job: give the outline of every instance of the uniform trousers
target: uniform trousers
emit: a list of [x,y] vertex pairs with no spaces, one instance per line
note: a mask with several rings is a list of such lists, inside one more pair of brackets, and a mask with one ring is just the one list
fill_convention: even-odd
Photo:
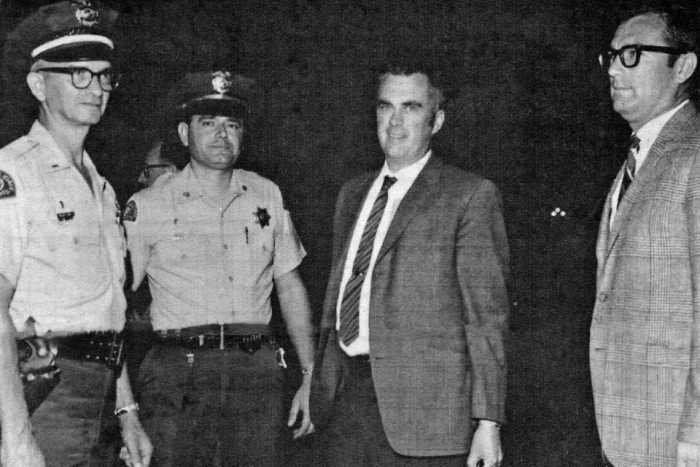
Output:
[[139,372],[141,399],[141,420],[154,446],[154,463],[157,467],[254,466],[272,467],[278,465],[284,437],[283,390],[283,373],[276,360],[275,350],[265,346],[253,354],[235,349],[190,349],[178,346],[157,344],[146,355]]
[[384,432],[371,372],[371,364],[368,359],[347,357],[346,362],[348,369],[347,381],[343,389],[336,397],[333,415],[323,437],[322,445],[329,467],[465,467],[467,455],[427,457],[414,457],[397,454],[391,447]]
[[107,391],[113,389],[114,373],[103,364],[62,359],[59,354],[56,363],[61,370],[59,383],[35,412],[31,419],[35,437],[45,458],[47,467],[104,467],[106,451],[99,444],[100,427],[105,417],[113,416],[113,405],[108,407]]

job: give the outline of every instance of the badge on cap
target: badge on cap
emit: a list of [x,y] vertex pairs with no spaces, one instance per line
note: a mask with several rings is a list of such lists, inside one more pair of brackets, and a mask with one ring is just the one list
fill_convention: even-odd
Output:
[[10,175],[0,170],[0,199],[5,198],[10,198],[16,196],[16,191],[15,184],[13,180]]
[[87,27],[91,27],[97,24],[99,20],[99,15],[98,11],[92,8],[92,3],[88,0],[73,0],[70,2],[77,7],[75,14],[78,21],[83,25]]
[[213,77],[212,82],[212,86],[213,90],[220,94],[224,94],[228,92],[233,84],[231,78],[231,72],[217,71],[211,74]]

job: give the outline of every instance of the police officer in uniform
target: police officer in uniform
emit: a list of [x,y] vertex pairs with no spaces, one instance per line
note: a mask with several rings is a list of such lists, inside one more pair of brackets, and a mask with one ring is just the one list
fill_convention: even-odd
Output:
[[[118,363],[119,335],[125,321],[125,301],[123,293],[125,244],[115,194],[108,182],[99,175],[82,145],[90,127],[100,120],[111,92],[117,84],[110,62],[114,45],[101,27],[115,18],[113,12],[98,9],[86,1],[65,1],[40,8],[13,31],[5,45],[26,56],[28,65],[27,84],[39,104],[38,118],[27,135],[0,149],[0,330],[0,422],[2,429],[1,463],[4,467],[98,465],[90,460],[99,430],[106,390],[113,375],[118,375],[116,401],[125,447],[122,451],[129,465],[148,466],[152,447],[140,424],[125,368]],[[17,340],[31,336],[46,338],[38,353],[56,355],[61,381],[30,419],[18,370]]]
[[245,78],[223,71],[186,74],[179,86],[180,118],[178,134],[190,153],[190,163],[177,175],[165,175],[154,185],[132,196],[125,209],[124,218],[134,275],[135,289],[147,274],[152,297],[151,318],[158,341],[145,358],[140,370],[141,415],[146,429],[154,443],[157,465],[211,465],[216,457],[224,466],[278,466],[285,415],[282,410],[284,350],[270,333],[271,293],[275,287],[289,335],[299,356],[303,379],[286,420],[296,438],[314,429],[307,411],[313,358],[313,342],[307,294],[297,269],[305,255],[277,185],[255,173],[234,168],[242,147],[249,109],[239,90]]

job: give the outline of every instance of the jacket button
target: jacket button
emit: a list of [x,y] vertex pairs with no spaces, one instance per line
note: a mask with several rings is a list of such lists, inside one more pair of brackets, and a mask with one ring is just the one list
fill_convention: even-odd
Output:
[[599,301],[603,302],[607,300],[608,298],[608,294],[606,293],[600,293],[598,297]]

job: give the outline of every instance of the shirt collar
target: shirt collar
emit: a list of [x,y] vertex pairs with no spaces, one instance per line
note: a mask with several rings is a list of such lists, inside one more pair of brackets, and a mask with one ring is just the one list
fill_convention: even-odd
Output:
[[[191,164],[187,164],[187,166],[178,174],[175,176],[180,176],[180,188],[182,200],[190,200],[199,198],[205,195],[200,183],[192,169]],[[232,197],[240,195],[244,191],[242,188],[238,169],[234,169],[232,175],[229,192]]]
[[407,182],[411,184],[413,183],[421,171],[427,163],[432,154],[432,150],[429,150],[422,158],[410,165],[402,168],[395,172],[390,171],[386,160],[378,178],[382,180],[384,176],[389,176],[397,178],[397,181],[404,183]]
[[[51,134],[37,119],[32,126],[27,136],[29,140],[40,145],[44,149],[40,152],[45,158],[47,169],[49,171],[64,169],[73,166],[73,162],[68,155],[61,150]],[[85,150],[83,150],[83,165],[94,175],[100,176],[93,162]],[[99,184],[102,180],[95,180]]]
[[639,148],[640,153],[643,149],[646,152],[651,147],[665,125],[673,116],[673,115],[690,101],[686,99],[682,103],[670,110],[656,117],[641,127],[635,134],[640,139]]

